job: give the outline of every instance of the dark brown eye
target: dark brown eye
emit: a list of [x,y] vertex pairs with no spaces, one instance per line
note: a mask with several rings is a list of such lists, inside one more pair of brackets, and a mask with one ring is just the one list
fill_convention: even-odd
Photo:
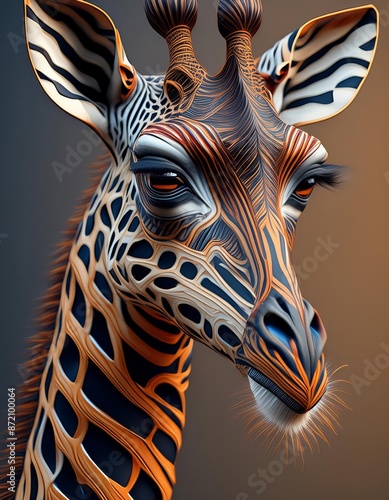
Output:
[[305,180],[299,184],[294,192],[294,194],[300,198],[305,199],[303,200],[308,199],[312,192],[315,186],[316,182],[314,178],[310,178],[310,179]]
[[149,182],[151,188],[162,193],[169,193],[176,190],[184,185],[184,183],[177,174],[173,173],[174,172],[170,172],[160,175],[154,174],[150,174]]

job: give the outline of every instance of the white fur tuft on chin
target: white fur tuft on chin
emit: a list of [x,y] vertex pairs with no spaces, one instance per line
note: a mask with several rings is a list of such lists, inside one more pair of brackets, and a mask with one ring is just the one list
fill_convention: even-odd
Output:
[[260,385],[249,377],[248,377],[251,390],[254,396],[257,408],[266,420],[277,427],[292,434],[298,434],[306,427],[311,418],[310,412],[302,414],[297,413],[292,410],[268,390]]

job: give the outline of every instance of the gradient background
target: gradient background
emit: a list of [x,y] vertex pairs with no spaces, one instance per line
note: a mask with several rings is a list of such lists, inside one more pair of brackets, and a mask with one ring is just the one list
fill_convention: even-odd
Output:
[[[329,238],[340,246],[301,281],[302,293],[320,312],[329,336],[325,353],[334,368],[347,363],[340,376],[347,380],[365,380],[358,391],[353,383],[345,387],[350,395],[345,397],[352,410],[343,412],[338,436],[329,435],[330,447],[321,442],[320,451],[306,457],[305,466],[279,467],[279,452],[269,453],[258,443],[243,443],[245,435],[242,423],[230,411],[242,386],[242,376],[226,361],[200,345],[196,347],[191,385],[188,395],[188,415],[183,447],[178,461],[175,500],[244,500],[294,498],[302,500],[335,498],[383,500],[389,498],[388,447],[389,400],[388,395],[389,355],[383,355],[381,343],[389,344],[389,163],[388,97],[389,3],[385,0],[377,0],[376,5],[381,12],[381,35],[375,63],[366,83],[353,105],[337,117],[306,129],[321,139],[330,154],[329,162],[350,165],[351,176],[335,194],[318,188],[299,223],[294,256],[295,264],[307,267],[320,238]],[[61,183],[52,170],[52,161],[65,163],[66,147],[76,148],[83,137],[84,126],[57,108],[42,91],[30,66],[22,38],[22,4],[20,0],[3,4],[0,43],[2,70],[1,85],[2,109],[1,118],[2,164],[0,171],[0,274],[1,372],[0,405],[3,416],[6,408],[7,387],[17,385],[20,379],[19,367],[24,349],[23,338],[33,332],[31,324],[35,308],[46,288],[50,254],[87,183],[86,167],[100,152],[97,147],[70,175],[65,173]],[[142,0],[100,0],[94,2],[108,11],[119,29],[130,60],[141,73],[162,72],[167,66],[167,50],[164,42],[148,25],[143,13]],[[276,41],[311,18],[329,12],[354,6],[354,0],[301,1],[296,2],[264,0],[264,24],[254,41],[256,55],[260,55]],[[224,62],[224,42],[217,32],[215,1],[199,0],[200,12],[194,36],[198,59],[211,72],[216,72]],[[260,494],[247,481],[260,468],[271,472],[264,492]],[[367,361],[380,364],[381,369],[365,375]]]

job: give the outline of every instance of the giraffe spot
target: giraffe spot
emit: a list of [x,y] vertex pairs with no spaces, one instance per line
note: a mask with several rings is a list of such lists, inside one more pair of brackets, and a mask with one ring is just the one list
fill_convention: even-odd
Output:
[[59,391],[57,391],[54,403],[54,408],[58,418],[65,430],[69,435],[69,436],[74,437],[78,426],[78,418],[73,408],[69,402],[63,394]]
[[142,259],[147,259],[151,258],[154,252],[153,248],[150,244],[150,243],[145,240],[134,242],[131,246],[128,253],[131,257]]
[[100,217],[103,223],[109,228],[111,228],[111,221],[106,205],[103,205],[100,212]]
[[122,199],[123,198],[119,197],[112,202],[111,207],[112,214],[115,219],[116,220],[120,212],[122,205]]
[[128,229],[129,232],[134,232],[138,229],[139,225],[139,218],[136,216],[131,223]]
[[[63,495],[67,498],[71,499],[76,498],[92,500],[99,500],[99,498],[89,486],[83,485],[77,481],[75,472],[66,455],[64,455],[63,460],[63,464],[60,472],[56,478],[54,484]],[[29,498],[33,499],[38,497],[32,496]]]
[[96,286],[102,294],[109,302],[113,303],[113,294],[109,284],[104,275],[97,271],[96,272],[94,282]]
[[164,252],[163,252],[159,259],[158,264],[159,268],[162,269],[169,269],[173,267],[176,261],[176,256],[173,252],[168,251]]
[[120,247],[117,257],[117,260],[120,261],[124,254],[127,248],[127,244],[125,243],[123,243]]
[[158,486],[154,481],[145,471],[141,470],[139,474],[138,478],[134,486],[130,492],[130,496],[135,499],[144,500],[162,500],[162,494]]
[[69,269],[67,273],[66,281],[65,286],[65,291],[68,298],[70,294],[70,286],[72,274],[71,270]]
[[205,320],[204,323],[204,331],[208,338],[212,339],[213,338],[212,327],[208,320]]
[[89,236],[92,232],[93,231],[95,222],[94,221],[94,213],[90,215],[89,215],[86,222],[85,228],[85,232],[86,236]]
[[97,236],[94,248],[95,258],[95,259],[97,263],[100,259],[103,247],[104,247],[105,239],[104,235],[100,230]]
[[113,438],[101,429],[90,423],[82,444],[89,456],[92,460],[104,474],[112,480],[124,487],[128,484],[132,471],[132,457],[126,449]]
[[232,331],[232,330],[225,325],[223,325],[218,328],[218,334],[221,339],[229,345],[233,347],[235,347],[241,344],[241,343],[238,337]]
[[62,368],[67,377],[73,382],[75,381],[78,373],[79,368],[80,356],[79,351],[76,345],[69,335],[66,335],[66,339],[59,359]]
[[174,407],[182,411],[182,401],[180,395],[175,387],[167,383],[162,383],[157,386],[155,390],[155,394],[162,398],[165,402]]
[[136,281],[140,281],[142,280],[150,274],[151,270],[141,265],[134,265],[131,270],[131,273],[133,277],[134,277]]
[[37,495],[38,491],[38,483],[37,474],[34,466],[33,463],[30,463],[30,499],[35,499],[39,497]]
[[172,463],[174,463],[177,455],[177,447],[175,443],[171,437],[167,434],[161,430],[157,430],[153,438],[153,442],[165,458],[166,458]]
[[89,248],[85,245],[82,245],[78,252],[78,256],[83,263],[87,271],[89,270],[90,260],[90,252]]
[[119,390],[91,360],[89,360],[82,390],[88,399],[103,412],[108,415],[119,424],[145,438],[149,435],[152,429],[150,425],[145,426],[144,422],[150,423],[150,417],[146,412],[126,398]]
[[[109,257],[110,259],[114,259],[113,258],[116,253],[119,242],[117,241],[113,247],[110,252],[110,256]],[[110,245],[111,247],[111,242]]]
[[190,320],[194,323],[196,324],[200,323],[201,319],[201,315],[199,311],[197,309],[190,305],[186,304],[179,304],[178,308],[182,315],[186,318]]
[[193,279],[197,276],[198,271],[197,267],[194,264],[187,262],[183,264],[180,269],[181,274],[185,277],[192,280]]
[[114,358],[114,352],[113,347],[109,333],[107,322],[104,316],[98,311],[94,308],[93,315],[93,319],[91,328],[90,335],[97,344],[105,354],[113,360]]
[[161,278],[157,278],[154,282],[155,286],[161,289],[165,290],[169,290],[174,288],[179,284],[177,280],[172,278],[162,277]]
[[56,469],[56,453],[55,438],[53,428],[51,422],[49,418],[47,418],[44,429],[42,437],[41,446],[42,455],[47,465],[50,469],[53,474]]
[[133,212],[134,211],[130,210],[122,217],[118,227],[119,231],[123,231],[123,229],[127,227],[129,220],[133,213]]
[[168,301],[163,296],[162,300],[162,304],[165,310],[169,315],[173,317],[174,315],[173,311]]
[[85,325],[86,315],[86,305],[84,296],[78,283],[76,281],[75,290],[75,295],[72,307],[72,313],[75,318],[82,327],[86,326]]

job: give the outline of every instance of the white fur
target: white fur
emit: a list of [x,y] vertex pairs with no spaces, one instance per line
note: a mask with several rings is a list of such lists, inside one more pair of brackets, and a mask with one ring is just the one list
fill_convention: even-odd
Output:
[[288,407],[274,395],[249,377],[250,387],[255,399],[258,409],[268,422],[274,424],[280,429],[291,432],[293,434],[298,434],[302,429],[306,427],[310,419],[311,419],[310,412],[303,414],[299,414],[295,412]]

